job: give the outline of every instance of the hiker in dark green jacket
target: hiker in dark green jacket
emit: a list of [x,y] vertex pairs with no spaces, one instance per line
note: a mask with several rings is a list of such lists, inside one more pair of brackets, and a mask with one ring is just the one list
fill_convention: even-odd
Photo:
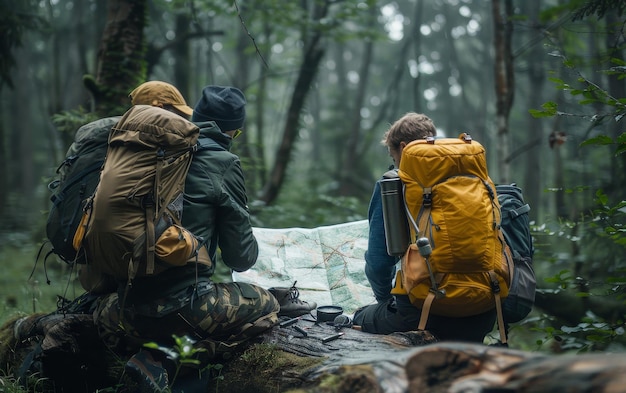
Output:
[[[127,291],[121,284],[117,296],[113,295],[102,301],[96,313],[96,322],[105,341],[113,347],[127,346],[129,350],[137,348],[139,344],[152,341],[168,345],[172,341],[172,335],[191,337],[208,350],[207,356],[230,351],[240,344],[270,328],[276,324],[280,308],[278,300],[267,290],[247,283],[215,283],[211,280],[218,259],[234,271],[245,271],[255,264],[258,256],[258,245],[253,233],[248,211],[244,178],[239,157],[229,151],[234,137],[239,133],[245,119],[245,98],[240,90],[230,87],[207,86],[194,110],[191,120],[200,127],[199,150],[194,155],[185,184],[185,196],[182,225],[204,241],[211,261],[207,264],[193,263],[171,268],[154,276],[136,277]],[[141,92],[134,91],[130,97],[141,96]],[[120,303],[124,309],[120,320]]]
[[[200,128],[199,146],[193,157],[185,182],[182,225],[196,236],[200,237],[207,252],[200,251],[196,259],[153,275],[134,277],[132,281],[116,282],[113,277],[87,264],[81,274],[81,283],[90,295],[97,295],[94,319],[100,337],[108,347],[122,357],[130,356],[124,372],[148,391],[165,391],[168,374],[179,372],[165,353],[144,348],[143,344],[152,342],[166,348],[175,348],[174,336],[193,339],[202,368],[210,360],[244,348],[243,344],[276,324],[279,316],[298,316],[310,312],[317,305],[301,301],[295,287],[265,289],[248,283],[213,282],[212,277],[217,263],[224,263],[230,270],[246,271],[256,263],[259,251],[250,221],[243,173],[239,157],[229,151],[233,140],[241,131],[245,118],[245,98],[242,92],[232,87],[207,86],[194,109],[189,108],[177,88],[163,82],[151,81],[141,85],[130,94],[133,105],[144,104],[160,107],[192,121]],[[20,321],[15,336],[24,339],[45,325],[40,316],[33,316]]]
[[[194,156],[186,181],[183,225],[195,234],[203,237],[207,242],[208,252],[212,261],[216,260],[216,247],[220,250],[221,258],[230,269],[240,272],[247,270],[255,264],[258,254],[258,246],[250,224],[244,178],[239,157],[229,152],[233,140],[239,136],[245,119],[245,96],[239,89],[232,87],[208,86],[203,89],[202,97],[195,106],[191,121],[200,127],[200,139],[201,151]],[[295,286],[269,288],[269,292],[277,299],[280,305],[279,316],[295,317],[308,313],[317,307],[315,303],[302,301]],[[240,289],[243,297],[256,299],[256,286],[252,292],[248,284],[223,284]],[[255,312],[265,312],[264,311],[246,311],[250,316],[244,320],[251,321]],[[267,309],[265,302],[265,292],[261,291],[262,302]],[[224,325],[224,331],[232,333],[229,325]]]
[[234,137],[240,134],[245,115],[243,94],[238,89],[226,87],[209,86],[203,90],[203,96],[196,107],[191,119],[201,129],[199,142],[203,150],[195,154],[185,185],[185,199],[183,224],[195,234],[207,239],[210,258],[215,261],[216,248],[219,244],[222,259],[227,266],[236,271],[245,271],[255,264],[258,254],[258,246],[252,231],[248,210],[244,177],[239,157],[229,151]]

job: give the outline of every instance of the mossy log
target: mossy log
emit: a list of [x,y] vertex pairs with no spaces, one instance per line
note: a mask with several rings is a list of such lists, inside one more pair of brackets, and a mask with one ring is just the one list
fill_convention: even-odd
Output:
[[323,360],[299,372],[300,387],[287,383],[280,385],[281,377],[277,376],[273,386],[283,386],[286,391],[297,388],[307,392],[407,392],[411,393],[468,392],[476,393],[499,392],[531,392],[535,393],[562,392],[592,392],[596,393],[623,392],[626,381],[626,355],[618,354],[551,355],[517,350],[501,347],[455,342],[438,342],[427,332],[419,331],[380,336],[349,329],[342,329],[345,334],[335,341],[325,344],[319,340],[329,334],[328,327],[307,326],[306,322],[298,322],[309,331],[308,338],[300,338],[294,328],[274,329],[263,337],[263,342],[273,344],[282,351],[305,356],[323,356]]
[[[183,390],[190,391],[233,393],[248,392],[357,392],[411,392],[539,392],[621,392],[626,383],[626,355],[615,354],[550,355],[483,345],[452,342],[438,342],[427,332],[419,331],[386,335],[373,335],[349,328],[337,330],[332,326],[315,323],[304,318],[288,326],[277,326],[256,339],[247,347],[227,360],[215,361],[200,390]],[[114,391],[132,391],[121,376],[125,359],[115,358],[97,342],[93,342],[93,333],[88,316],[83,315],[72,319],[65,337],[59,335],[58,318],[45,327],[47,334],[54,333],[68,351],[67,356],[75,362],[77,349],[89,354],[78,358],[84,362],[106,359],[110,360],[105,371],[92,363],[79,365],[68,361],[56,360],[57,372],[63,372],[64,365],[79,366],[88,371],[87,376],[99,375],[98,382],[75,384],[73,391],[95,391],[94,386],[107,381]],[[0,355],[6,379],[15,374],[37,339],[33,337],[18,342],[13,335],[13,320],[5,324],[0,331]],[[60,380],[79,377],[76,373],[49,377],[58,383],[39,386],[58,387]],[[172,385],[175,392],[190,384],[179,384],[175,378]],[[323,340],[339,333],[343,334],[332,340]],[[45,346],[46,333],[38,342]],[[187,380],[195,374],[187,373]]]

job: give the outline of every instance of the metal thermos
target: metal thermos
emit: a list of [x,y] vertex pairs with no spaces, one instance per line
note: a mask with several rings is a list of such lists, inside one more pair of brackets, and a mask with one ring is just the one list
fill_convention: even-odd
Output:
[[387,251],[389,255],[396,256],[402,256],[406,252],[410,242],[410,236],[407,218],[405,209],[402,182],[398,176],[393,178],[385,178],[380,181],[383,214]]

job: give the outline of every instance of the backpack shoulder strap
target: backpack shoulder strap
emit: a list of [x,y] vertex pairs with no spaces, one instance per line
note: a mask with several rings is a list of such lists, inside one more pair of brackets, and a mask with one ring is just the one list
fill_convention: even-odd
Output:
[[525,204],[516,209],[511,210],[507,213],[510,217],[512,219],[516,218],[519,216],[530,212],[530,208],[529,204]]

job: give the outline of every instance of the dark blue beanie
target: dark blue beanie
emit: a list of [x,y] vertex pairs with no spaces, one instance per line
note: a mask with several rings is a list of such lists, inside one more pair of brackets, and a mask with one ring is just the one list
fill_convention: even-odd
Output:
[[202,90],[202,96],[194,108],[192,118],[192,122],[214,121],[223,132],[239,129],[243,126],[245,118],[245,106],[246,102],[244,94],[238,89],[234,87],[208,86]]

